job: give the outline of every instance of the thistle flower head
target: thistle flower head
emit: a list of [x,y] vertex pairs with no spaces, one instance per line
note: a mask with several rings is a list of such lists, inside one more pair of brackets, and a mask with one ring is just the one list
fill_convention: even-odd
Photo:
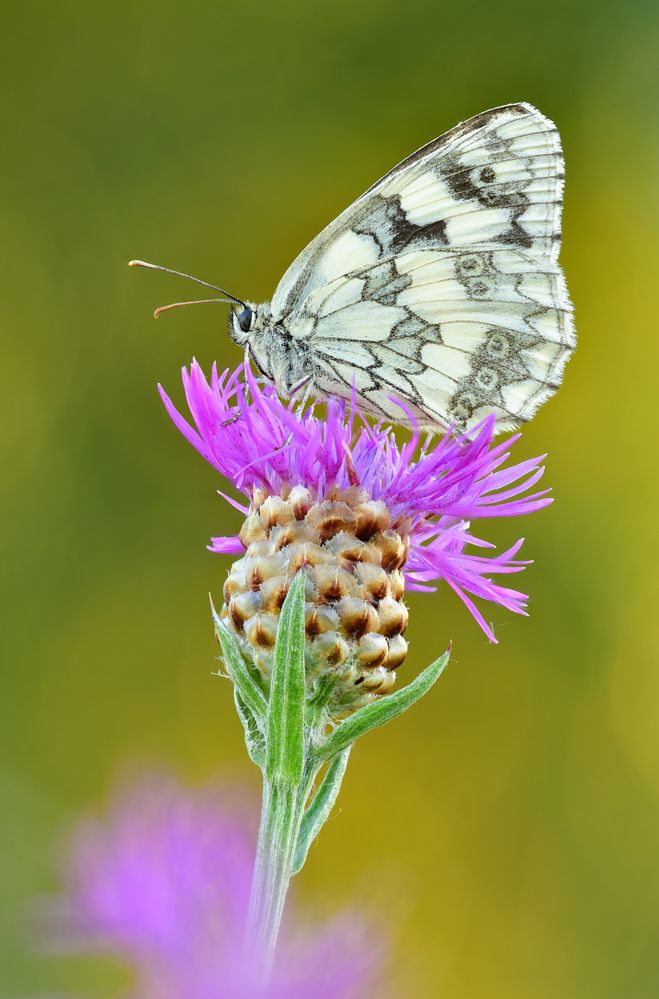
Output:
[[249,812],[228,788],[186,789],[170,777],[151,776],[118,792],[106,817],[80,822],[64,855],[61,896],[42,907],[48,944],[61,953],[92,952],[114,954],[132,967],[137,978],[129,999],[280,999],[312,995],[320,999],[352,999],[372,993],[373,980],[383,955],[365,924],[357,916],[344,914],[325,925],[288,929],[270,982],[265,988],[254,964],[245,960],[242,941],[250,887],[254,846]]
[[551,503],[546,491],[532,491],[545,470],[537,458],[506,466],[516,435],[500,444],[493,441],[494,418],[485,419],[469,437],[450,433],[423,439],[417,431],[407,443],[399,444],[391,427],[371,424],[353,403],[329,398],[322,416],[293,402],[281,402],[273,386],[258,383],[248,366],[219,374],[214,365],[208,382],[196,360],[182,378],[192,423],[183,418],[161,387],[163,401],[176,426],[199,453],[246,497],[245,505],[228,498],[246,516],[238,536],[212,538],[210,551],[240,555],[225,582],[223,616],[266,678],[269,674],[279,612],[292,578],[302,565],[307,568],[306,627],[310,675],[331,669],[338,678],[335,708],[353,707],[390,690],[407,650],[404,589],[430,591],[442,579],[459,596],[490,640],[497,640],[473,598],[493,602],[519,614],[525,613],[526,595],[490,578],[521,571],[527,563],[517,558],[521,541],[499,554],[470,527],[479,518],[526,514]]

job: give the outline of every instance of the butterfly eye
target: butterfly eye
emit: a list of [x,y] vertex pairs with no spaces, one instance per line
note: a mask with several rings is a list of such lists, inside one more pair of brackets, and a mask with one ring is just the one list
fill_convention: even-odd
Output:
[[246,306],[237,316],[238,322],[241,329],[245,334],[252,329],[254,317],[254,313],[252,309]]

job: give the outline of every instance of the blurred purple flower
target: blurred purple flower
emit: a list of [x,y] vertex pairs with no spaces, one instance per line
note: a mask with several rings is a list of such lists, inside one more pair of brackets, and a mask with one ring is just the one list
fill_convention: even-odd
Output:
[[351,915],[283,937],[272,979],[265,989],[259,984],[253,964],[242,959],[242,942],[252,872],[254,839],[246,810],[227,803],[228,793],[219,789],[185,790],[171,779],[157,778],[142,781],[116,797],[107,819],[81,823],[63,865],[64,895],[45,906],[48,943],[60,952],[98,952],[116,955],[133,967],[137,978],[129,999],[321,999],[351,999],[372,994],[374,975],[383,954],[360,921]]
[[[471,533],[470,522],[480,518],[517,516],[535,511],[551,503],[546,490],[529,493],[543,475],[542,458],[534,458],[503,468],[518,434],[501,443],[493,444],[494,417],[485,419],[468,437],[451,434],[422,440],[416,431],[408,443],[399,445],[391,428],[379,424],[372,426],[355,405],[329,398],[324,419],[292,402],[283,404],[272,385],[259,385],[247,365],[218,375],[214,364],[209,384],[197,362],[193,361],[189,372],[183,368],[183,384],[194,427],[179,413],[160,385],[161,397],[175,425],[200,454],[251,501],[256,490],[274,495],[288,485],[305,485],[319,501],[334,487],[361,486],[373,500],[382,500],[392,516],[392,526],[401,525],[411,542],[404,573],[408,589],[432,591],[432,583],[443,580],[458,594],[490,640],[497,639],[471,598],[481,598],[501,605],[516,613],[525,614],[526,594],[492,581],[489,575],[517,573],[529,563],[516,558],[523,539],[500,554],[484,554],[495,546]],[[239,536],[212,538],[211,551],[223,553],[244,553]],[[230,503],[246,514],[248,508],[225,496]],[[479,550],[478,554],[466,550],[468,545]]]

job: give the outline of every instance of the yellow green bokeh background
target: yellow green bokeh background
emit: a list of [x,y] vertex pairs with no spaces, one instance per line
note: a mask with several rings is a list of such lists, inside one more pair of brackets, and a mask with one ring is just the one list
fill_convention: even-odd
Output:
[[459,120],[499,103],[528,99],[559,124],[567,158],[564,259],[581,341],[558,396],[539,413],[516,450],[521,457],[549,451],[547,481],[555,488],[556,504],[538,515],[488,528],[501,543],[526,535],[531,618],[491,611],[501,645],[489,644],[451,592],[411,597],[411,653],[402,682],[454,639],[454,660],[433,694],[390,728],[371,735],[354,754],[337,814],[325,829],[295,892],[312,915],[363,899],[390,931],[393,973],[405,995],[461,999],[649,999],[659,994],[659,674],[657,670],[657,251],[658,211],[657,6],[648,2],[379,2],[179,3],[147,0],[139,5],[5,4],[3,15],[3,153],[0,161],[2,313],[2,752],[0,764],[0,994],[13,997],[72,992],[108,996],[120,978],[106,963],[35,957],[28,914],[34,898],[55,888],[55,846],[81,813],[101,809],[116,779],[150,763],[171,768],[192,784],[224,772],[257,788],[226,683],[216,677],[207,592],[219,592],[228,562],[203,548],[209,535],[235,531],[239,516],[215,495],[222,482],[170,425],[154,389],[159,379],[180,402],[179,368],[193,357],[234,366],[241,356],[226,336],[224,307],[182,311],[151,322],[151,309],[194,291],[175,279],[126,269],[129,257],[155,259],[214,280],[252,299],[268,298],[288,262],[317,231],[395,162]]

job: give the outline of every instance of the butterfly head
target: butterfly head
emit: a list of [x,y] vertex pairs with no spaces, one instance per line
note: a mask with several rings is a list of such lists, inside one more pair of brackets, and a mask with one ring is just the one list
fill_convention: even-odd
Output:
[[230,319],[229,331],[234,342],[249,349],[249,356],[260,373],[271,381],[275,380],[273,372],[277,366],[276,359],[279,337],[272,325],[270,303],[255,304],[247,302],[232,307]]
[[243,345],[252,339],[252,336],[258,333],[262,328],[262,316],[259,308],[256,304],[250,303],[241,303],[232,308],[230,322],[230,333],[235,343]]

